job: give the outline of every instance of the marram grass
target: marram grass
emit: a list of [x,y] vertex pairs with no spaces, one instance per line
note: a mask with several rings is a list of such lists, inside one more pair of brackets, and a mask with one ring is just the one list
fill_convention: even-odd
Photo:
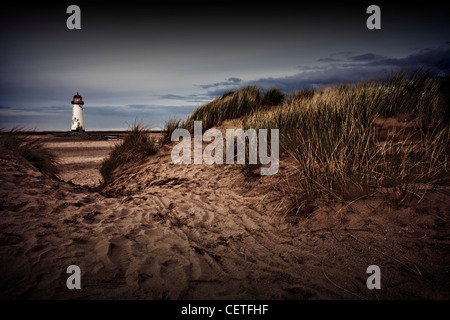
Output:
[[[280,128],[280,147],[295,160],[297,170],[295,187],[290,187],[288,196],[295,200],[299,206],[308,207],[304,202],[312,202],[321,197],[330,197],[342,200],[352,200],[371,193],[386,187],[393,187],[399,190],[403,198],[409,193],[413,193],[418,183],[427,182],[437,183],[448,178],[448,157],[450,132],[448,117],[448,98],[442,85],[448,80],[433,77],[426,73],[416,73],[409,77],[404,74],[395,75],[381,81],[362,82],[352,86],[338,86],[316,91],[297,93],[287,98],[287,103],[270,109],[255,112],[245,120],[244,128]],[[374,123],[379,116],[390,117],[401,114],[406,115],[410,120],[415,122],[415,129],[420,135],[420,140],[404,132],[398,132],[385,141],[378,141]]]

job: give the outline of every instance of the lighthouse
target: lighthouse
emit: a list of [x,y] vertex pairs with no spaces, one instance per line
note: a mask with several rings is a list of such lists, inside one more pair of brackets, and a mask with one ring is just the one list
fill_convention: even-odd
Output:
[[78,92],[77,93],[73,98],[72,103],[73,108],[72,115],[72,121],[71,128],[72,132],[84,132],[84,121],[83,108],[84,102],[82,101],[82,97],[80,96]]

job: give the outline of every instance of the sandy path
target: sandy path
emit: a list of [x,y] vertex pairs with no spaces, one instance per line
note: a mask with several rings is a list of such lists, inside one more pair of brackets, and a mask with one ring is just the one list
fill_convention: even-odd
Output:
[[[271,213],[281,197],[271,186],[270,177],[248,179],[235,166],[175,165],[170,161],[170,147],[168,146],[142,164],[124,169],[101,194],[84,187],[79,187],[52,180],[42,175],[25,162],[6,150],[1,155],[0,197],[1,211],[0,266],[2,298],[66,299],[70,298],[185,299],[304,299],[449,298],[448,257],[449,239],[450,193],[448,187],[433,191],[416,206],[398,207],[381,195],[366,201],[358,201],[340,211],[341,205],[323,206],[312,216],[293,225],[272,217]],[[383,290],[371,291],[366,288],[366,268],[373,263],[379,265],[383,273]],[[82,273],[82,290],[66,289],[66,267],[72,264],[79,265]]]
[[[8,213],[3,218],[3,248],[8,252],[1,257],[9,262],[2,261],[2,275],[7,274],[11,292],[3,292],[7,296],[13,295],[31,298],[61,298],[74,296],[97,298],[119,297],[136,298],[246,298],[261,294],[271,298],[278,290],[263,288],[251,292],[247,287],[248,281],[259,281],[266,276],[272,279],[275,269],[283,279],[288,275],[275,264],[266,262],[272,253],[266,242],[281,241],[278,237],[251,235],[261,229],[273,229],[259,213],[246,207],[243,203],[238,206],[234,203],[245,199],[225,187],[217,189],[216,184],[201,177],[200,173],[210,170],[198,165],[189,175],[198,177],[183,186],[177,178],[168,176],[163,180],[152,180],[155,187],[135,194],[110,198],[49,180],[30,168],[22,169],[19,163],[14,163],[15,169],[23,172],[4,175],[6,187],[12,183],[27,186],[25,194],[7,193]],[[65,265],[76,264],[81,267],[84,286],[80,292],[72,292],[63,287]],[[198,192],[186,194],[193,187],[206,182],[217,192],[198,187]],[[230,208],[213,202],[224,195]],[[23,229],[21,233],[7,230],[16,224]],[[255,269],[251,277],[240,268]],[[44,200],[32,197],[39,194],[49,196]],[[167,190],[169,186],[175,190],[169,194]],[[8,162],[15,162],[11,155]],[[191,170],[177,166],[176,169]],[[30,282],[38,287],[29,287]]]
[[54,141],[54,139],[45,143],[45,146],[55,153],[58,159],[60,171],[58,175],[63,181],[70,182],[80,185],[86,185],[92,187],[99,186],[102,182],[102,177],[99,171],[102,162],[105,157],[107,157],[111,149],[119,141],[111,141],[103,140],[99,141],[93,140],[84,140],[73,138],[73,141]]

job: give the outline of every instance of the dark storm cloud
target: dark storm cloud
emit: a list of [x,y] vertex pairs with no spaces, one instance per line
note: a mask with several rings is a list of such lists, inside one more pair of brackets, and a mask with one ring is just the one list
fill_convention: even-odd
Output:
[[328,69],[330,66],[331,65],[327,65],[325,66],[297,66],[297,69],[303,71],[309,71],[307,72],[314,71],[319,71]]
[[216,87],[226,87],[240,85],[238,84],[242,83],[242,79],[234,77],[226,79],[225,80],[225,81],[213,83],[214,84],[198,85],[203,89],[208,89]]
[[[316,61],[323,62],[329,63],[328,67],[339,67],[344,68],[366,66],[391,67],[398,67],[406,69],[420,68],[427,69],[431,69],[438,72],[448,72],[450,69],[450,42],[447,42],[436,48],[415,49],[419,52],[400,58],[395,58],[384,55],[373,53],[367,53],[359,55],[353,55],[343,59],[337,59],[329,57],[325,58],[321,58]],[[328,68],[325,66],[311,66],[307,67],[299,66],[298,68],[305,71],[323,69]]]
[[368,53],[366,54],[355,56],[350,57],[348,60],[356,62],[363,62],[378,61],[382,59],[383,59],[387,58],[384,56],[372,53]]
[[163,95],[154,95],[161,98],[162,99],[173,100],[177,100],[192,103],[202,103],[209,100],[211,95],[207,94],[189,94],[185,95],[173,94],[167,94]]
[[[343,62],[338,64],[331,64],[343,68],[348,67],[370,66],[373,67],[399,67],[405,69],[412,69],[416,68],[429,69],[433,71],[446,73],[450,71],[450,42],[447,42],[436,48],[427,48],[403,58],[394,58],[373,53],[368,53],[350,57]],[[323,61],[323,59],[319,59],[318,61]]]
[[331,67],[322,71],[316,71],[299,73],[294,75],[281,78],[266,78],[248,82],[251,84],[256,85],[266,90],[273,87],[276,87],[288,93],[305,88],[314,87],[318,87],[341,83],[354,83],[366,79],[377,78],[389,74],[389,70],[385,70],[375,67],[358,67],[346,68]]
[[342,61],[341,59],[329,58],[323,58],[316,60],[319,62],[338,62]]
[[[360,81],[366,79],[374,79],[389,75],[392,72],[404,70],[409,71],[417,69],[429,70],[441,74],[450,72],[450,41],[436,48],[428,48],[402,58],[392,58],[373,53],[368,53],[349,57],[340,63],[331,63],[325,66],[312,66],[298,67],[302,72],[290,76],[274,78],[276,77],[263,78],[247,82],[244,84],[251,84],[259,86],[265,89],[273,87],[277,87],[287,92],[307,87],[314,87],[339,83],[350,83]],[[323,60],[328,61],[328,57],[317,61]]]
[[184,100],[188,97],[190,96],[186,96],[171,94],[167,94],[165,95],[164,95],[159,96],[163,99],[167,99],[180,100]]
[[316,60],[327,65],[309,66],[300,66],[296,67],[302,72],[289,76],[281,77],[270,77],[257,79],[249,81],[241,81],[234,83],[229,83],[229,88],[222,88],[214,83],[210,85],[204,85],[201,87],[206,89],[215,88],[206,93],[212,99],[231,89],[237,89],[246,85],[256,85],[266,90],[270,88],[277,87],[286,92],[290,92],[304,88],[311,87],[317,87],[341,83],[352,83],[369,79],[375,79],[386,76],[395,71],[420,69],[429,70],[438,73],[445,73],[450,72],[450,41],[438,47],[423,49],[418,52],[402,58],[393,58],[374,53],[367,53],[359,55],[352,55],[352,52],[348,52],[329,55],[332,56],[346,56],[346,58],[338,59],[328,57]]
[[[322,64],[313,66],[297,66],[300,72],[293,75],[282,77],[268,77],[248,81],[244,81],[238,78],[229,78],[225,81],[202,85],[201,88],[209,90],[205,93],[204,98],[211,100],[230,90],[235,90],[247,85],[255,85],[265,90],[275,87],[279,88],[285,92],[290,92],[304,88],[313,87],[318,87],[342,83],[354,83],[363,80],[376,79],[387,76],[392,72],[405,70],[410,71],[420,69],[429,70],[438,73],[443,73],[450,72],[450,43],[446,43],[436,48],[428,48],[402,58],[393,58],[383,55],[375,53],[367,53],[354,56],[352,52],[347,52],[335,54],[331,54],[330,57],[318,59]],[[339,55],[342,59],[330,58]]]
[[390,58],[376,60],[367,64],[374,66],[380,66],[387,65],[396,66],[404,68],[429,68],[434,71],[441,72],[445,73],[450,71],[450,42],[446,42],[446,43],[435,49],[429,49],[429,48],[422,50],[417,54],[413,54],[405,58],[401,59],[388,59]]

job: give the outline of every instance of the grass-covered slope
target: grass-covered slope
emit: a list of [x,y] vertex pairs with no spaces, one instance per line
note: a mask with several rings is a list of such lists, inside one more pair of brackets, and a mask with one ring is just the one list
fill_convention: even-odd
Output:
[[[425,72],[418,72],[408,75],[404,73],[391,76],[382,80],[361,82],[353,85],[341,85],[319,89],[304,89],[287,96],[276,88],[263,93],[259,88],[252,86],[228,92],[195,110],[185,121],[169,120],[163,142],[170,142],[171,132],[180,127],[193,131],[193,121],[202,121],[204,130],[219,125],[226,119],[242,118],[244,129],[280,129],[280,151],[291,158],[296,172],[284,186],[287,199],[291,199],[292,208],[296,213],[308,210],[309,204],[322,197],[349,201],[366,196],[385,188],[393,188],[401,200],[419,194],[420,184],[436,185],[448,181],[448,163],[450,135],[449,106],[449,77],[437,77]],[[156,152],[158,145],[142,132],[142,128],[136,127],[125,141],[114,149],[109,159],[104,162],[102,173],[106,180],[117,165],[140,159]],[[394,127],[385,126],[389,121],[397,123]]]
[[[404,74],[396,75],[380,81],[364,82],[351,86],[336,86],[306,94],[302,92],[289,98],[287,103],[268,110],[253,113],[245,122],[245,128],[280,128],[280,147],[294,158],[298,172],[294,186],[288,192],[300,207],[307,208],[307,203],[324,195],[343,200],[355,199],[386,187],[394,187],[401,199],[414,194],[420,183],[438,183],[448,179],[448,162],[450,135],[449,117],[448,78],[430,77],[428,73],[417,73],[409,77]],[[383,126],[383,119],[393,117],[402,122],[386,136],[381,137],[379,129]]]
[[44,145],[39,139],[34,139],[25,133],[23,133],[16,129],[14,129],[8,132],[0,132],[0,147],[2,147],[18,153],[27,160],[40,171],[45,173],[53,177],[55,177],[58,172],[57,159],[56,155],[47,148]]
[[279,89],[275,88],[269,90],[263,94],[259,88],[254,86],[248,86],[239,90],[226,92],[221,96],[195,110],[182,125],[185,128],[191,131],[193,130],[193,121],[202,121],[203,130],[206,130],[214,126],[220,125],[223,120],[237,118],[254,113],[267,107],[280,104],[284,100],[284,95]]

